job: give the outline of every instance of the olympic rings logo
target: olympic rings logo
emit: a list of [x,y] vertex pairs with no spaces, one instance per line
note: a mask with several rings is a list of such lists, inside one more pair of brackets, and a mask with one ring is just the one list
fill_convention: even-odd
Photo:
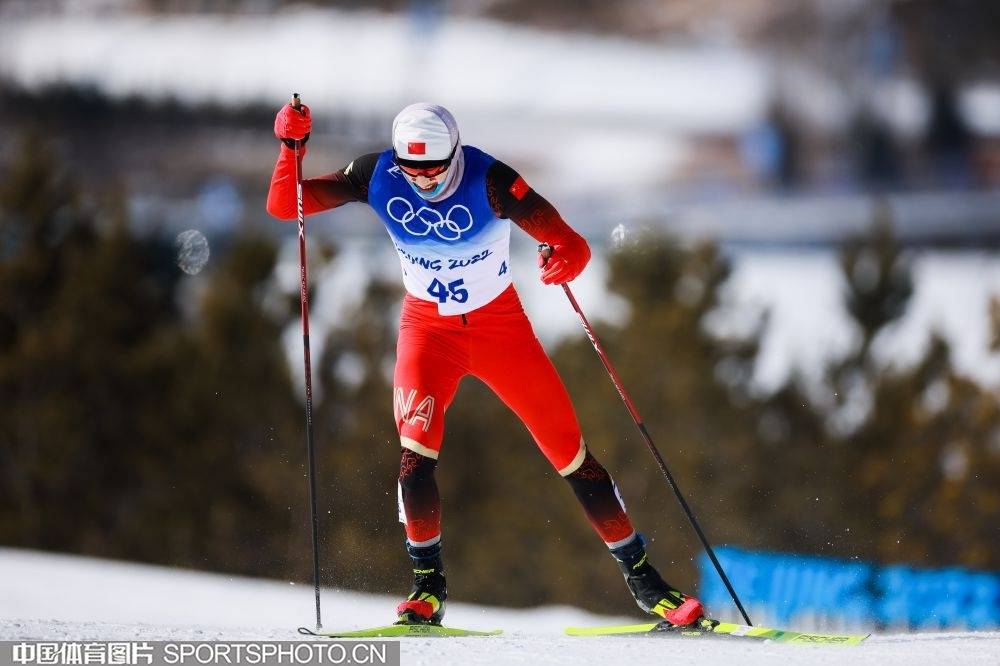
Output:
[[464,232],[469,231],[474,223],[471,211],[463,205],[459,204],[453,205],[444,216],[437,210],[424,206],[414,211],[413,205],[406,199],[402,197],[393,197],[387,203],[387,214],[395,221],[401,224],[408,233],[415,236],[426,236],[433,230],[436,235],[443,240],[450,241],[459,240]]

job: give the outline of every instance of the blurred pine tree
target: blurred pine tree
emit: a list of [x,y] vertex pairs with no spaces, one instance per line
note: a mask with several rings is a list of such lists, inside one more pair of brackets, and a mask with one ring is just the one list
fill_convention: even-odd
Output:
[[841,260],[846,279],[848,308],[862,332],[857,350],[830,369],[830,383],[839,406],[829,437],[837,454],[829,458],[829,468],[844,487],[839,494],[837,520],[831,524],[831,550],[846,557],[935,566],[960,564],[997,569],[1000,559],[988,544],[995,536],[998,499],[987,488],[1000,486],[1000,464],[995,443],[1000,432],[1000,404],[994,391],[956,376],[945,340],[933,334],[923,358],[910,368],[889,366],[878,353],[877,341],[904,312],[913,290],[908,261],[893,236],[886,206],[879,205],[870,237],[848,244]]
[[56,158],[33,138],[0,189],[0,229],[4,254],[0,269],[0,396],[0,452],[4,482],[0,486],[0,541],[17,545],[244,572],[274,572],[283,569],[288,532],[287,485],[272,485],[281,468],[274,458],[284,455],[274,442],[288,439],[297,410],[278,336],[285,321],[272,321],[262,310],[259,293],[275,262],[274,247],[262,241],[238,238],[218,271],[201,277],[207,295],[202,314],[193,325],[185,322],[178,307],[180,273],[171,246],[161,239],[133,237],[119,203],[101,204],[88,211],[78,204],[73,184],[61,176]]
[[408,592],[410,569],[403,545],[404,533],[396,518],[396,480],[399,468],[400,450],[392,409],[392,363],[395,351],[397,312],[402,291],[399,286],[376,280],[370,283],[355,310],[345,313],[326,338],[322,359],[316,370],[321,397],[315,413],[321,513],[325,514],[322,556],[327,572],[327,583],[379,592]]

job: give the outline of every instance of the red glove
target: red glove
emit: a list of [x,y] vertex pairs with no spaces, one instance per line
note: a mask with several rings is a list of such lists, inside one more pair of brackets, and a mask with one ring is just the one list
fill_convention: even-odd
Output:
[[311,131],[311,115],[308,107],[303,104],[297,109],[290,103],[283,106],[277,114],[274,126],[274,131],[277,138],[284,140],[306,140]]
[[541,280],[544,284],[562,284],[571,281],[581,274],[592,256],[588,245],[581,235],[575,234],[552,244],[552,254],[547,260],[539,253],[539,265],[542,269]]

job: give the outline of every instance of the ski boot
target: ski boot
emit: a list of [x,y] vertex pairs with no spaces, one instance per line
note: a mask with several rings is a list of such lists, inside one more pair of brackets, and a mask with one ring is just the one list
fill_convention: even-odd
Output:
[[627,544],[610,551],[622,570],[628,588],[643,611],[662,618],[670,625],[675,627],[691,625],[698,622],[704,617],[704,610],[699,600],[675,590],[665,582],[653,566],[649,563],[645,549],[645,541],[640,533]]
[[414,582],[407,600],[399,604],[396,609],[398,620],[395,624],[425,624],[440,625],[444,615],[447,591],[441,552],[441,544],[439,543],[426,547],[413,547],[407,543],[407,548],[413,563]]

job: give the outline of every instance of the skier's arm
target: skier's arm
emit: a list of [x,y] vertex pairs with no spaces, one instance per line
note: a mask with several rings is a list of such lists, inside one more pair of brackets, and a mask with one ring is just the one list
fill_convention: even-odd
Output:
[[[369,182],[378,158],[378,153],[370,153],[356,159],[339,171],[317,178],[303,179],[303,212],[307,215],[334,208],[349,202],[367,202]],[[282,142],[279,155],[272,177],[267,199],[267,209],[270,214],[282,220],[294,220],[297,216],[294,151]]]
[[487,194],[494,212],[500,217],[510,219],[536,240],[553,246],[553,253],[542,274],[542,282],[559,284],[570,281],[579,275],[589,261],[591,254],[587,241],[566,223],[552,204],[527,185],[523,178],[509,166],[498,160],[490,168],[487,174]]
[[[297,218],[295,141],[301,141],[300,157],[304,157],[307,150],[305,144],[311,133],[311,114],[308,106],[285,104],[277,113],[274,126],[274,134],[281,142],[279,156],[273,172],[266,205],[268,212],[279,219],[290,220]],[[378,155],[366,155],[353,162],[341,171],[318,178],[303,181],[303,211],[306,215],[334,208],[350,201],[367,201],[368,185]]]

